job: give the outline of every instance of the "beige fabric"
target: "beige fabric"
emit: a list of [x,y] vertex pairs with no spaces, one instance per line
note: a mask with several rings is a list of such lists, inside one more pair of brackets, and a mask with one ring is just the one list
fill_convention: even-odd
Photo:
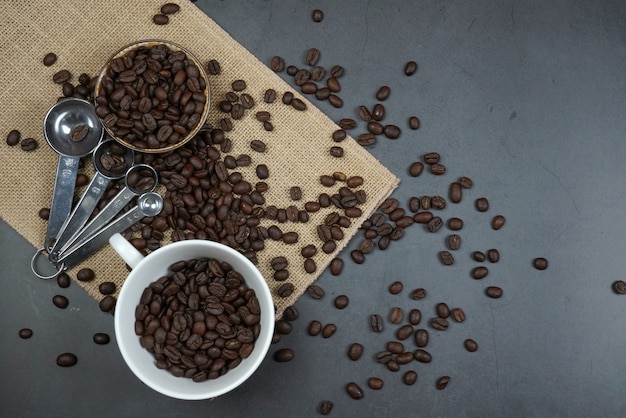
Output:
[[[284,91],[296,91],[234,40],[203,12],[189,1],[178,1],[182,9],[164,26],[154,25],[152,17],[164,2],[155,0],[132,2],[117,0],[98,2],[75,0],[54,3],[10,0],[4,2],[0,16],[0,101],[2,108],[0,115],[0,157],[0,216],[37,248],[42,244],[47,224],[36,215],[40,208],[49,206],[58,156],[48,146],[42,134],[42,118],[60,94],[60,87],[51,81],[53,74],[62,69],[71,70],[75,84],[80,73],[97,74],[111,54],[126,44],[145,39],[164,39],[178,43],[187,48],[205,64],[213,57],[221,63],[222,75],[210,77],[212,107],[208,122],[216,123],[222,116],[215,107],[237,78],[247,81],[246,91],[254,97],[256,104],[227,136],[233,141],[232,156],[248,152],[253,158],[253,164],[242,172],[248,181],[255,183],[254,167],[261,162],[270,168],[269,190],[265,195],[268,203],[284,208],[292,203],[287,190],[297,184],[305,192],[299,208],[308,200],[316,200],[320,192],[334,193],[338,186],[329,189],[319,185],[319,175],[340,171],[348,175],[362,175],[368,200],[361,208],[366,218],[397,185],[399,180],[351,138],[342,143],[346,154],[340,159],[330,157],[327,150],[334,144],[330,138],[337,125],[309,102],[307,111],[299,112],[278,101],[270,105],[263,103],[263,91],[273,87],[281,96]],[[294,230],[300,234],[299,243],[290,246],[268,240],[265,250],[259,253],[259,266],[274,293],[280,283],[273,281],[269,260],[276,255],[285,255],[290,261],[291,281],[297,289],[291,297],[283,299],[276,297],[277,315],[294,302],[318,276],[355,233],[362,219],[354,220],[334,254],[327,255],[319,251],[315,258],[318,268],[314,274],[305,274],[300,248],[311,243],[321,247],[315,229],[331,208],[312,214],[309,224],[280,224],[282,231]],[[96,271],[97,279],[89,283],[78,282],[93,297],[99,301],[98,284],[109,279],[120,286],[128,273],[124,264],[107,245],[82,264],[69,272],[73,278],[78,268],[89,265]],[[12,128],[20,130],[23,136],[38,139],[39,148],[30,154],[4,143],[4,138]],[[259,110],[270,110],[274,131],[266,133],[252,115]],[[253,139],[260,139],[268,144],[268,152],[261,154],[251,151],[248,144]],[[58,54],[58,60],[51,68],[42,65],[42,58],[48,51]]]

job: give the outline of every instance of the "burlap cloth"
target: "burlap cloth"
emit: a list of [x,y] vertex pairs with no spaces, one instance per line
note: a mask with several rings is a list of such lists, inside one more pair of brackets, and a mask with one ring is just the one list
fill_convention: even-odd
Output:
[[[365,180],[362,187],[367,193],[367,202],[362,205],[363,217],[353,221],[333,254],[318,253],[314,258],[318,267],[315,273],[305,274],[300,249],[308,244],[322,245],[316,234],[316,227],[333,208],[328,208],[312,214],[310,222],[281,224],[281,230],[299,232],[299,242],[293,246],[267,239],[265,249],[258,254],[259,267],[274,294],[280,283],[273,280],[269,260],[276,255],[285,255],[290,262],[290,280],[296,291],[288,298],[274,297],[278,315],[297,300],[357,231],[360,224],[398,184],[399,180],[351,138],[342,143],[346,154],[340,159],[329,156],[330,138],[337,125],[304,98],[309,108],[304,112],[299,112],[283,104],[280,99],[268,106],[261,99],[266,88],[274,88],[280,96],[286,91],[297,92],[231,37],[202,11],[188,1],[178,1],[181,9],[164,27],[154,24],[151,17],[160,10],[163,0],[93,2],[81,0],[54,2],[9,0],[3,2],[0,18],[0,104],[0,134],[2,138],[0,145],[0,216],[38,249],[43,242],[47,222],[38,217],[39,208],[50,206],[52,189],[58,156],[46,143],[42,131],[43,117],[61,94],[60,86],[52,83],[52,75],[62,69],[71,70],[74,85],[80,72],[96,76],[111,54],[126,44],[145,39],[164,39],[184,45],[205,64],[211,59],[218,59],[222,68],[222,75],[210,77],[212,107],[208,121],[215,123],[224,116],[216,108],[218,103],[231,88],[232,80],[245,79],[248,91],[257,103],[250,114],[260,110],[270,110],[274,130],[267,133],[252,115],[235,122],[235,128],[227,135],[233,142],[232,155],[247,153],[253,157],[253,165],[240,170],[253,185],[257,180],[253,167],[263,162],[270,168],[269,189],[265,194],[267,204],[283,208],[295,203],[300,207],[308,200],[316,200],[320,192],[334,193],[339,186],[329,189],[320,185],[318,176],[340,171],[348,175],[361,175]],[[108,245],[69,272],[72,279],[79,268],[89,266],[95,270],[97,278],[90,282],[78,282],[96,301],[102,298],[97,286],[104,281],[114,281],[120,288],[128,272],[124,263]],[[11,129],[19,129],[24,137],[33,137],[39,141],[38,150],[29,153],[5,144],[4,139]],[[268,144],[268,152],[261,154],[252,152],[249,147],[251,139],[260,139]],[[301,186],[304,198],[299,202],[290,201],[288,190],[292,186]],[[58,60],[51,68],[42,65],[42,57],[49,52],[57,53]]]

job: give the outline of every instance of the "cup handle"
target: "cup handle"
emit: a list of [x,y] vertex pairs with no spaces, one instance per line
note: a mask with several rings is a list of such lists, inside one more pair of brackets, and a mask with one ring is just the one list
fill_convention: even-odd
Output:
[[109,240],[109,243],[118,254],[126,263],[132,270],[143,260],[144,256],[127,240],[119,233],[114,233]]

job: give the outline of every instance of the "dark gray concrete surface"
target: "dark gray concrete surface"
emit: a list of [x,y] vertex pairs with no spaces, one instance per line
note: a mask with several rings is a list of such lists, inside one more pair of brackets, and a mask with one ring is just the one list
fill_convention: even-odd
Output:
[[[325,398],[334,401],[333,417],[454,417],[626,417],[626,297],[613,294],[611,282],[624,278],[626,216],[626,116],[626,3],[618,0],[496,1],[202,1],[195,3],[266,64],[274,54],[283,56],[288,64],[303,65],[304,51],[315,46],[322,52],[321,65],[342,64],[346,69],[341,94],[346,104],[341,110],[319,105],[333,120],[356,116],[356,106],[375,104],[374,93],[381,84],[391,86],[386,121],[405,128],[397,141],[381,140],[370,151],[403,180],[394,196],[404,203],[411,195],[447,195],[447,185],[461,175],[470,176],[475,184],[459,205],[449,205],[440,215],[464,218],[463,243],[453,266],[441,266],[436,254],[445,247],[446,229],[431,235],[415,225],[384,253],[375,250],[362,266],[350,263],[348,253],[357,246],[357,238],[343,254],[347,266],[340,278],[324,273],[318,282],[327,292],[321,301],[304,296],[296,305],[301,314],[292,332],[270,350],[291,346],[297,354],[292,363],[278,364],[268,357],[256,374],[239,389],[213,401],[186,402],[167,398],[142,385],[126,367],[115,345],[96,346],[91,339],[94,332],[113,333],[112,318],[74,283],[68,290],[34,278],[28,267],[33,247],[0,221],[0,328],[4,334],[0,341],[0,415],[5,417],[168,416],[207,416],[294,417],[317,416],[317,404]],[[412,363],[394,374],[372,360],[394,333],[389,323],[383,335],[370,332],[366,318],[376,312],[386,317],[392,306],[419,307],[427,318],[433,315],[436,302],[463,307],[468,319],[444,332],[431,331],[432,364]],[[438,151],[449,171],[443,176],[408,177],[407,165],[429,151]],[[471,279],[471,251],[499,248],[502,261],[489,265],[490,275],[481,281]],[[330,340],[306,335],[306,327],[312,319],[337,323],[338,331]],[[66,350],[78,354],[79,364],[66,369],[55,366],[56,355]],[[348,344],[357,341],[365,345],[365,356],[355,363],[345,357]],[[358,382],[366,392],[363,400],[352,400],[343,389],[348,381]],[[493,301],[482,294],[487,285],[502,286],[505,296]],[[491,216],[500,213],[508,218],[505,227],[497,232],[488,227]],[[401,384],[403,370],[417,370],[419,380],[412,388]],[[56,292],[70,298],[70,308],[61,311],[50,302]],[[419,62],[419,72],[409,79],[401,72],[408,59]],[[489,213],[477,213],[473,201],[483,195],[491,201]],[[346,293],[352,302],[341,312],[332,307],[332,299]],[[379,392],[366,389],[367,377],[378,376],[386,382]],[[530,265],[537,256],[549,258],[549,269],[540,273]],[[407,295],[415,287],[427,288],[428,297],[415,303]],[[393,297],[386,289],[394,279],[405,283],[404,293]],[[423,125],[416,133],[406,129],[406,119],[416,113]],[[436,391],[434,381],[445,373],[453,378],[446,390]],[[481,346],[476,353],[465,352],[461,342],[471,336]],[[312,22],[311,11],[318,6],[326,13],[323,23]],[[21,327],[31,327],[35,334],[29,341],[17,338]]]

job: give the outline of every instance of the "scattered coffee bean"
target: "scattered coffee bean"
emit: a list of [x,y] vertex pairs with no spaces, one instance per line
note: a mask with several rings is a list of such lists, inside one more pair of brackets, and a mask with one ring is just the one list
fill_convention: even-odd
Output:
[[375,377],[370,377],[367,382],[369,388],[373,390],[378,390],[382,389],[384,385],[384,381],[382,379]]
[[7,136],[6,140],[6,144],[10,146],[14,146],[18,144],[19,143],[21,138],[21,134],[20,131],[16,130],[11,130]]
[[426,293],[425,289],[421,288],[416,288],[418,289],[413,290],[411,294],[411,298],[415,300],[420,300],[426,297]]
[[283,283],[277,290],[277,295],[280,297],[285,298],[291,296],[292,293],[293,295],[294,289],[295,291],[294,286],[292,283]]
[[464,224],[463,220],[459,218],[453,217],[448,220],[447,224],[449,229],[453,231],[457,231],[462,229]]
[[392,139],[396,139],[400,136],[401,132],[401,130],[398,126],[394,125],[385,125],[383,131],[384,134],[387,138]]
[[505,217],[501,215],[496,215],[492,220],[491,225],[494,230],[498,230],[502,228],[504,226],[505,222]]
[[404,71],[405,75],[410,76],[411,76],[416,72],[418,67],[416,62],[414,61],[410,61],[405,64]]
[[342,147],[336,146],[334,146],[330,148],[329,153],[332,156],[336,158],[340,158],[343,157],[344,153],[344,149]]
[[335,307],[338,309],[344,309],[348,306],[349,302],[349,298],[345,295],[340,295],[335,298],[334,303]]
[[454,258],[452,254],[448,251],[442,251],[439,253],[439,257],[441,261],[444,265],[453,265],[454,263]]
[[50,208],[42,208],[38,211],[38,215],[41,219],[45,220],[48,220],[49,218],[50,212]]
[[372,121],[368,122],[367,127],[368,132],[374,135],[380,135],[384,133],[385,127],[384,125],[379,122],[375,121]]
[[286,335],[290,334],[292,330],[292,326],[290,322],[285,319],[280,319],[275,322],[275,331],[280,334],[282,335]]
[[461,323],[465,321],[465,312],[460,308],[455,308],[451,311],[451,315],[454,320],[459,323]]
[[408,172],[409,170],[409,174],[413,177],[416,177],[420,175],[423,171],[424,167],[424,164],[420,162],[413,162],[409,167]]
[[21,149],[26,152],[33,151],[38,148],[38,142],[33,138],[25,138],[21,140],[20,145]]
[[399,307],[395,307],[391,309],[389,316],[389,321],[393,324],[398,324],[403,321],[404,314],[403,310]]
[[496,263],[499,261],[500,257],[499,251],[496,249],[489,249],[487,252],[487,256],[488,260],[492,263]]
[[383,324],[383,320],[381,316],[377,314],[375,314],[370,316],[370,326],[373,332],[379,333],[382,332],[384,327]]
[[65,272],[61,272],[57,277],[57,285],[61,288],[66,288],[70,286],[71,280],[70,276],[66,273]]
[[95,344],[101,345],[105,345],[109,343],[110,342],[110,338],[108,334],[104,333],[95,333],[93,336],[93,340]]
[[427,224],[427,230],[432,233],[436,232],[443,226],[443,222],[441,218],[437,216],[438,217],[433,217]]
[[361,399],[363,398],[364,394],[361,388],[355,382],[351,382],[346,385],[346,390],[349,396],[354,399],[356,400]]
[[313,284],[307,287],[306,291],[308,295],[314,299],[320,299],[325,295],[325,291],[320,286]]
[[61,309],[65,309],[69,305],[69,301],[65,296],[61,295],[55,295],[52,300],[54,305]]
[[316,320],[312,320],[309,324],[308,329],[308,334],[311,336],[315,336],[319,335],[322,331],[322,323]]
[[390,93],[390,88],[387,86],[381,86],[378,90],[375,96],[377,100],[382,101],[384,101],[389,97]]
[[24,339],[28,339],[32,337],[33,333],[33,332],[31,329],[27,328],[23,328],[19,330],[18,334],[20,338]]
[[286,307],[283,312],[283,316],[286,320],[290,321],[294,321],[295,320],[299,317],[299,313],[296,307],[292,305]]
[[279,56],[273,56],[270,63],[270,68],[275,72],[281,72],[284,70],[285,66],[285,62],[283,58]]
[[367,107],[363,105],[361,105],[360,107],[359,105],[357,112],[360,119],[367,122],[370,121],[371,117],[371,113]]
[[461,184],[457,182],[454,182],[450,184],[449,191],[449,198],[452,203],[459,203],[462,199],[462,188]]
[[74,366],[77,362],[77,358],[75,354],[71,353],[63,353],[58,356],[56,361],[58,366],[63,367],[70,367]]
[[336,276],[340,275],[343,269],[343,264],[344,266],[343,260],[340,258],[333,258],[330,263],[330,271],[332,275]]
[[476,199],[475,204],[476,209],[481,212],[486,212],[489,208],[489,203],[487,199],[483,197],[481,198]]
[[95,273],[92,269],[88,268],[81,268],[77,273],[77,280],[84,282],[92,281],[95,277]]
[[459,249],[461,246],[461,239],[459,235],[453,234],[448,237],[448,246],[451,250],[455,251]]
[[43,59],[43,64],[46,66],[52,66],[57,60],[57,56],[55,53],[51,52],[45,55]]
[[395,295],[400,293],[403,289],[403,283],[399,281],[394,281],[389,287],[389,291],[390,293]]
[[324,15],[323,11],[319,9],[314,9],[312,13],[312,20],[317,23],[322,22]]
[[622,280],[618,280],[613,283],[613,288],[616,293],[621,294],[621,295],[626,294],[626,282]]
[[372,117],[374,120],[379,122],[383,120],[385,115],[385,109],[383,105],[379,103],[378,103],[374,105],[374,106],[371,113]]
[[430,165],[430,170],[432,174],[437,175],[441,175],[445,174],[446,170],[446,168],[443,164],[437,163]]
[[503,293],[502,289],[496,286],[488,286],[485,291],[486,295],[492,298],[499,298],[501,297]]
[[359,250],[352,250],[350,254],[353,261],[357,264],[363,264],[365,260],[365,257],[363,253]]
[[318,49],[314,48],[310,48],[307,52],[306,54],[305,61],[307,65],[314,66],[316,65],[320,57],[320,52]]
[[432,328],[436,330],[443,331],[447,329],[449,325],[448,321],[446,319],[438,317],[437,317],[430,319],[430,324]]
[[472,277],[477,280],[479,280],[485,278],[488,274],[488,268],[483,266],[477,266],[479,267],[475,267],[472,271]]
[[162,6],[160,10],[162,14],[169,15],[177,13],[180,9],[180,8],[177,4],[173,3],[167,3]]
[[281,348],[276,351],[273,356],[274,360],[282,363],[292,361],[295,355],[295,354],[293,350],[289,348]]
[[339,108],[343,107],[343,100],[338,96],[334,94],[330,94],[328,97],[328,100],[329,104],[335,108]]
[[339,129],[335,131],[334,131],[332,135],[332,137],[333,141],[337,142],[341,142],[342,141],[347,137],[347,133],[343,129]]
[[68,70],[61,70],[53,74],[53,78],[52,78],[54,83],[61,85],[67,82],[71,79],[72,75]]
[[405,340],[410,337],[413,333],[413,327],[410,325],[404,325],[402,326],[396,330],[396,338],[398,338],[398,340]]
[[325,401],[321,401],[318,407],[319,413],[322,415],[329,415],[334,405],[331,401],[327,400],[323,400]]
[[352,361],[356,361],[362,356],[364,349],[363,345],[359,343],[352,343],[349,347],[348,352],[348,356]]
[[535,258],[533,261],[533,265],[536,269],[540,270],[544,270],[547,269],[548,265],[548,260],[544,258],[540,257],[541,258]]
[[429,341],[429,334],[427,330],[425,329],[420,328],[415,331],[414,338],[416,346],[422,348],[427,346]]
[[430,353],[427,351],[423,349],[419,348],[419,349],[415,350],[414,355],[415,360],[421,363],[429,363],[432,361],[432,357]]
[[448,386],[450,379],[450,377],[448,376],[443,376],[439,378],[438,378],[436,382],[436,387],[438,390],[442,390],[446,388]]
[[470,352],[474,352],[477,351],[478,347],[478,344],[472,339],[466,339],[464,342],[464,346],[466,350]]
[[321,333],[323,338],[330,338],[336,332],[337,328],[336,324],[330,323],[324,326]]
[[438,316],[438,317],[446,319],[450,316],[450,310],[447,304],[443,302],[436,304],[436,312]]
[[75,142],[79,142],[83,140],[87,135],[89,132],[89,127],[86,125],[81,125],[83,124],[76,126],[71,129],[69,135],[70,140],[74,141]]
[[113,311],[115,307],[116,301],[115,297],[114,297],[110,295],[106,295],[103,299],[100,300],[99,304],[99,308],[104,312],[111,312]]
[[153,23],[155,23],[157,25],[167,25],[169,22],[169,18],[167,15],[160,13],[153,15]]
[[415,116],[411,116],[409,119],[408,123],[409,127],[411,130],[415,130],[419,129],[420,125],[420,120],[419,118]]
[[472,254],[473,259],[478,262],[484,262],[486,259],[485,254],[480,251],[474,251]]
[[416,383],[418,376],[418,374],[414,371],[413,370],[409,370],[403,374],[403,378],[402,379],[404,384],[410,386]]
[[409,310],[408,318],[408,322],[412,325],[418,325],[421,321],[421,312],[419,309],[415,308],[410,311]]
[[473,184],[473,181],[468,177],[464,177],[466,176],[459,178],[458,182],[460,183],[463,188],[468,189],[472,188]]

